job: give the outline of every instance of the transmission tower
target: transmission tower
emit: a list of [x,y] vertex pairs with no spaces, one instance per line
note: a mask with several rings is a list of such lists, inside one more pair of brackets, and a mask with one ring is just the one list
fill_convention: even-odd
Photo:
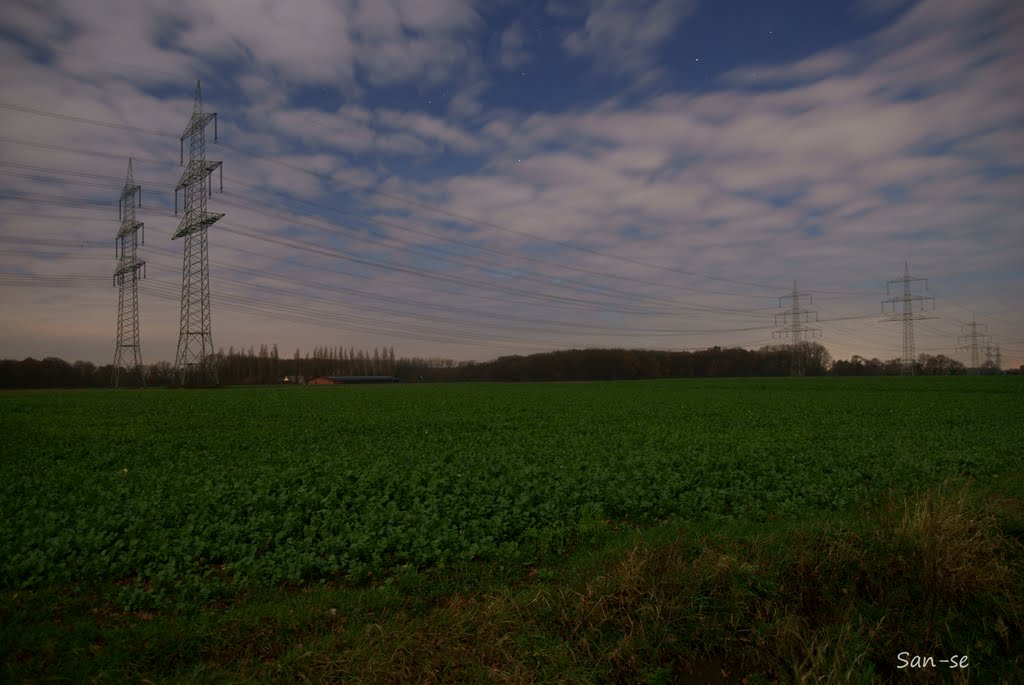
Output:
[[120,227],[115,239],[115,256],[118,260],[112,283],[119,288],[117,323],[117,337],[113,369],[113,387],[118,388],[121,368],[137,372],[141,385],[145,385],[140,343],[138,284],[141,269],[143,278],[145,274],[145,262],[138,260],[137,253],[140,229],[144,240],[144,227],[142,222],[136,220],[136,200],[141,208],[141,187],[133,182],[132,162],[129,160],[125,183],[119,199],[119,211]]
[[175,211],[177,215],[177,192],[184,190],[183,216],[172,239],[184,238],[184,247],[179,337],[174,370],[181,384],[217,384],[217,371],[213,356],[209,278],[207,228],[225,215],[207,212],[207,200],[212,191],[212,171],[221,168],[221,190],[223,190],[222,163],[205,160],[205,129],[212,119],[217,140],[217,113],[206,113],[203,109],[200,86],[197,80],[193,112],[181,138],[181,162],[184,166],[184,141],[188,138],[190,152],[189,161],[175,189]]
[[972,312],[972,323],[961,325],[962,330],[969,329],[970,332],[960,336],[958,339],[964,343],[959,349],[971,352],[971,369],[975,370],[979,369],[979,339],[985,340],[988,337],[985,331],[988,327],[984,324],[978,324]]
[[997,344],[995,347],[995,365],[998,372],[1002,372],[1002,360],[1000,346]]
[[790,304],[786,311],[775,314],[775,321],[777,326],[781,316],[782,322],[782,329],[773,332],[773,338],[789,337],[792,350],[792,360],[791,375],[802,376],[806,371],[804,337],[813,337],[822,333],[819,328],[805,326],[812,321],[817,322],[818,316],[816,311],[806,309],[801,307],[800,298],[806,296],[808,304],[813,304],[813,296],[806,293],[800,293],[797,289],[796,281],[794,281],[793,290],[789,295],[779,297],[779,307],[783,307],[784,299],[790,299]]
[[[883,320],[884,322],[903,321],[903,353],[901,359],[901,375],[913,375],[915,363],[915,349],[913,323],[916,320],[935,318],[924,313],[924,302],[930,300],[934,304],[934,297],[919,295],[913,293],[911,284],[916,281],[924,281],[926,290],[928,290],[927,279],[923,278],[911,278],[909,270],[909,264],[905,262],[905,273],[902,279],[891,280],[887,282],[887,299],[882,302],[883,312],[886,304],[893,304],[893,316]],[[894,297],[889,297],[893,284],[903,284],[902,294]],[[896,313],[896,302],[902,302],[903,310],[901,315]],[[914,312],[914,302],[921,302],[921,309],[918,313]]]

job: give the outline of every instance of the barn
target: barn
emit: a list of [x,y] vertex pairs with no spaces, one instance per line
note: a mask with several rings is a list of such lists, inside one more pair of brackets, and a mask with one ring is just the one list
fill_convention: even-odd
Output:
[[396,383],[400,381],[398,378],[393,376],[373,375],[366,375],[362,376],[323,376],[315,378],[308,382],[312,385],[332,385],[365,384]]

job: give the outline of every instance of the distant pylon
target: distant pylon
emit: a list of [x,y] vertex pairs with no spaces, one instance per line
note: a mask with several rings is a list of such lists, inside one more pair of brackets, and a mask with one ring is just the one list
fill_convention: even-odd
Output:
[[988,335],[983,332],[979,332],[979,328],[983,331],[988,327],[984,324],[978,324],[975,319],[975,316],[972,311],[972,323],[960,325],[962,329],[968,329],[971,331],[960,336],[959,339],[965,343],[959,349],[971,352],[971,369],[975,370],[979,369],[979,338],[984,340]]
[[[901,359],[901,375],[913,375],[915,366],[915,349],[913,323],[915,319],[921,319],[936,318],[922,313],[915,314],[913,310],[914,302],[922,302],[922,311],[924,301],[931,300],[934,307],[934,297],[912,294],[911,282],[924,280],[927,291],[927,278],[911,278],[909,270],[909,264],[905,261],[905,273],[902,279],[891,280],[887,282],[887,295],[891,295],[891,288],[894,284],[903,283],[902,295],[894,297],[890,297],[882,302],[883,312],[886,304],[893,304],[893,315],[882,321],[903,321],[903,353]],[[896,315],[895,306],[897,302],[901,302],[903,306],[902,315]]]
[[137,255],[138,233],[141,228],[144,242],[144,227],[142,222],[136,220],[136,200],[141,208],[141,187],[133,182],[132,162],[129,160],[125,183],[119,199],[119,209],[120,227],[115,239],[115,257],[119,260],[113,278],[115,286],[119,287],[116,346],[113,367],[113,387],[118,388],[122,367],[138,374],[140,384],[144,386],[145,382],[140,345],[138,286],[141,271],[145,276],[145,262],[139,260]]
[[995,364],[997,372],[1002,370],[1002,363],[1001,350],[998,344],[995,347]]
[[792,358],[791,375],[801,376],[806,373],[805,345],[804,340],[806,333],[813,337],[821,332],[820,328],[806,326],[811,320],[812,314],[815,322],[818,320],[816,311],[805,309],[800,306],[800,297],[806,297],[808,304],[813,304],[813,296],[806,293],[799,293],[795,279],[792,291],[789,295],[779,297],[779,307],[783,306],[782,301],[789,298],[791,302],[788,309],[775,315],[776,326],[781,316],[783,323],[782,329],[773,332],[773,337],[788,337],[793,351]]
[[184,165],[184,141],[188,137],[190,145],[189,162],[175,189],[175,210],[177,214],[177,191],[184,190],[183,216],[172,239],[184,238],[184,247],[179,337],[174,370],[181,384],[218,384],[217,371],[213,356],[209,278],[207,228],[225,215],[207,212],[207,198],[212,192],[212,172],[221,167],[221,190],[223,190],[222,162],[210,162],[205,159],[205,127],[214,120],[216,138],[216,113],[204,113],[200,85],[197,80],[193,112],[181,138],[181,160]]

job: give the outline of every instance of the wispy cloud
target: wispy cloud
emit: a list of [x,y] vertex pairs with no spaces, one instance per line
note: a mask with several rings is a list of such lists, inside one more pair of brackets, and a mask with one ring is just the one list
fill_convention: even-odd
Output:
[[506,68],[518,68],[530,60],[530,52],[525,48],[526,42],[525,32],[521,22],[517,21],[507,27],[501,34],[499,41],[499,63]]
[[[144,188],[148,260],[156,294],[143,305],[144,351],[149,359],[173,357],[180,247],[169,241],[179,135],[191,109],[192,79],[202,76],[209,105],[219,111],[223,145],[209,144],[208,155],[225,161],[226,195],[210,201],[228,213],[220,236],[211,228],[212,272],[218,294],[263,300],[269,312],[308,311],[328,322],[318,328],[221,308],[214,319],[217,345],[277,342],[284,348],[309,347],[327,336],[350,345],[396,344],[400,352],[483,358],[511,349],[607,344],[663,347],[756,342],[770,334],[772,305],[793,283],[822,294],[822,319],[876,312],[884,282],[899,275],[905,258],[960,307],[1005,313],[1016,285],[1024,287],[1019,220],[1024,182],[1023,47],[1024,16],[1018,2],[928,0],[867,8],[887,19],[877,31],[791,61],[749,60],[694,87],[637,88],[625,99],[616,92],[556,106],[558,91],[532,106],[517,68],[548,48],[582,79],[609,69],[621,78],[656,72],[699,5],[668,1],[548,4],[560,30],[540,31],[525,16],[491,15],[482,4],[441,0],[354,2],[262,3],[259,13],[230,3],[102,2],[96,3],[6,3],[0,10],[0,78],[7,103],[165,133],[164,137],[1,109],[0,235],[110,243],[116,227],[115,197],[128,155]],[[55,354],[103,359],[111,350],[113,306],[108,284],[86,291],[11,289],[0,308],[1,329],[0,355]],[[45,274],[108,274],[102,249],[49,248],[31,253],[7,241],[0,246],[0,271]],[[898,330],[868,321],[856,328],[837,323],[828,341],[837,355],[897,356]],[[922,346],[954,346],[957,315],[949,307],[946,318],[921,331]],[[735,334],[662,336],[643,331],[736,330]],[[1002,313],[1008,340],[1024,338],[1020,321]],[[27,193],[74,199],[77,205],[11,198]],[[81,220],[31,219],[32,213],[64,214]]]
[[564,39],[563,46],[571,55],[595,59],[602,68],[609,68],[623,72],[633,72],[648,69],[656,62],[656,52],[671,36],[679,23],[698,5],[690,0],[639,0],[632,2],[625,0],[590,0],[586,5],[586,17],[582,28],[572,32]]

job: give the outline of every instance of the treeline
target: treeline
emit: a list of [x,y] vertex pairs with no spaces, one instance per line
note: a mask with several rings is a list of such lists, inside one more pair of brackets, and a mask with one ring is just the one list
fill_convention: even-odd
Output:
[[[900,358],[892,359],[883,362],[877,358],[867,359],[855,354],[850,360],[838,360],[832,365],[831,374],[838,376],[873,376],[900,375],[902,366]],[[943,355],[933,356],[921,353],[915,362],[914,375],[965,375],[967,370],[964,364],[956,360]]]
[[[676,378],[755,377],[803,375],[808,376],[897,376],[901,374],[901,363],[898,358],[885,361],[854,356],[849,360],[833,360],[827,349],[819,343],[806,341],[798,345],[781,345],[765,346],[755,350],[716,347],[697,351],[674,351],[611,349],[575,349],[521,356],[507,356],[486,362],[456,362],[449,360],[399,360],[395,373],[402,381],[455,382],[478,381],[506,382],[527,381],[577,381]],[[966,369],[963,363],[949,357],[922,353],[917,358],[914,371],[916,375],[962,375],[970,373],[993,374],[1002,372],[990,361],[979,369]]]
[[281,358],[277,346],[261,345],[258,350],[250,346],[249,350],[229,348],[226,354],[222,349],[218,354],[219,373],[221,384],[270,384],[282,382],[302,382],[318,376],[337,375],[394,375],[397,364],[393,347],[375,348],[371,351],[341,346],[328,346],[316,347],[305,353],[298,349],[289,358]]
[[[287,382],[303,382],[313,377],[325,375],[393,375],[400,364],[392,347],[369,350],[341,347],[317,347],[305,353],[298,349],[291,357],[281,357],[276,345],[262,345],[258,348],[219,350],[214,356],[219,382],[226,385],[271,384]],[[99,366],[87,361],[68,362],[55,357],[41,359],[0,360],[0,388],[72,388],[109,387],[113,384],[113,364]],[[173,365],[166,360],[143,366],[146,386],[162,386],[176,383]],[[135,387],[141,384],[135,372],[122,369],[118,384],[123,387]]]
[[[899,358],[883,361],[855,356],[848,360],[832,360],[826,348],[819,343],[805,342],[798,346],[788,345],[768,346],[753,350],[717,347],[691,352],[609,349],[570,350],[524,356],[510,356],[483,363],[465,363],[446,368],[430,370],[424,377],[429,380],[446,381],[575,381],[632,379],[790,376],[796,374],[808,376],[898,376],[902,372]],[[964,375],[969,373],[990,374],[1003,373],[991,361],[979,369],[966,369],[963,363],[943,355],[934,356],[922,353],[915,362],[914,375]]]
[[[832,360],[826,348],[819,343],[805,342],[798,346],[788,345],[767,346],[754,350],[715,347],[695,352],[617,349],[575,349],[521,356],[504,356],[488,362],[462,362],[441,358],[397,358],[392,347],[358,350],[341,346],[316,347],[305,353],[299,350],[283,358],[275,345],[220,351],[215,355],[220,383],[227,385],[301,383],[323,375],[393,375],[405,382],[468,382],[575,381],[762,376],[790,376],[797,370],[807,376],[868,376],[901,375],[900,359],[868,359],[855,355],[850,360]],[[113,366],[80,361],[72,363],[52,357],[41,360],[0,360],[0,388],[108,387],[112,384]],[[967,369],[961,362],[942,355],[921,354],[915,362],[915,375],[962,375],[968,373],[1000,373],[990,361],[979,370]],[[165,361],[144,367],[147,386],[171,385],[175,382],[173,365]],[[136,375],[122,370],[120,383],[124,388],[139,385]]]
[[747,376],[790,376],[800,353],[804,375],[826,375],[830,361],[829,353],[821,344],[805,342],[798,350],[787,346],[770,346],[755,350],[714,347],[706,350],[687,352],[620,349],[575,349],[521,356],[507,356],[483,363],[462,363],[426,370],[424,379],[434,381],[489,381],[504,382],[527,381],[580,381]]

